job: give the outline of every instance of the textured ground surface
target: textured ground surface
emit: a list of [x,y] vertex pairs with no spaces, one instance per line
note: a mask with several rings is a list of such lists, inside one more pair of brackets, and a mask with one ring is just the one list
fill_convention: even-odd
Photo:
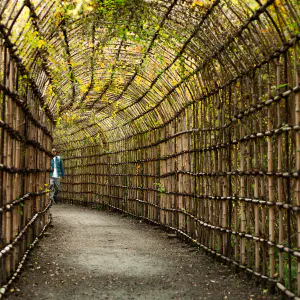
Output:
[[118,214],[59,204],[52,207],[53,223],[54,227],[49,229],[46,235],[32,253],[22,275],[8,293],[7,298],[11,300],[22,299],[61,299],[66,300],[81,299],[85,300],[92,299],[195,299],[277,299],[266,295],[262,289],[256,287],[214,260],[175,239],[170,239],[167,234],[156,228],[122,216]]

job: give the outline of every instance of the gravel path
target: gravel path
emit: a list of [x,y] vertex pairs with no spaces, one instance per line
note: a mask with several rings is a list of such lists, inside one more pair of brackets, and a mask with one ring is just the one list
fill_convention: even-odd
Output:
[[61,204],[52,207],[53,223],[54,227],[49,230],[36,249],[32,253],[22,275],[9,292],[7,299],[40,299],[86,300],[93,299],[139,299],[143,300],[166,299],[240,299],[277,299],[266,295],[261,289],[256,287],[209,257],[175,239],[170,239],[167,234],[159,229],[114,213],[99,211]]

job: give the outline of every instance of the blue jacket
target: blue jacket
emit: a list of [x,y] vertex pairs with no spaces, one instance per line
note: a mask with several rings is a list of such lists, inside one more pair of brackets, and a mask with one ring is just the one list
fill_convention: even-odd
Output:
[[[56,156],[56,165],[57,169],[58,177],[64,177],[65,173],[64,175],[64,168],[62,158],[60,156]],[[53,175],[54,167],[54,158],[52,158],[51,161],[51,166],[52,172],[50,173],[50,177],[54,176]]]

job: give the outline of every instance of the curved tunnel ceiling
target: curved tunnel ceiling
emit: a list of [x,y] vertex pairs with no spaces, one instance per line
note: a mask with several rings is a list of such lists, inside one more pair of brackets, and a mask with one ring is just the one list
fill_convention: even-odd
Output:
[[176,116],[179,111],[196,101],[200,101],[208,95],[218,94],[219,89],[242,77],[263,68],[266,61],[291,38],[299,39],[299,7],[296,0],[247,0],[243,1],[229,0],[202,1],[182,0],[130,0],[118,1],[84,0],[72,1],[44,0],[6,0],[0,2],[1,31],[15,49],[30,77],[35,81],[46,100],[45,108],[50,110],[59,125],[56,134],[61,144],[92,138],[97,141],[100,136],[105,141],[116,140],[160,126]]

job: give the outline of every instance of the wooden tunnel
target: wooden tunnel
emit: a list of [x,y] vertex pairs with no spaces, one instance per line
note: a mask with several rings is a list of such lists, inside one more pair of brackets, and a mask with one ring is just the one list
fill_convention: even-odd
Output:
[[120,211],[168,229],[229,265],[246,271],[259,281],[264,281],[290,299],[300,299],[300,42],[300,6],[298,0],[213,0],[146,0],[102,1],[4,0],[0,2],[0,144],[0,221],[1,225],[0,280],[2,294],[19,272],[28,253],[51,220],[49,212],[49,180],[51,148],[54,144],[64,161],[66,176],[62,181],[60,199],[64,202]]

